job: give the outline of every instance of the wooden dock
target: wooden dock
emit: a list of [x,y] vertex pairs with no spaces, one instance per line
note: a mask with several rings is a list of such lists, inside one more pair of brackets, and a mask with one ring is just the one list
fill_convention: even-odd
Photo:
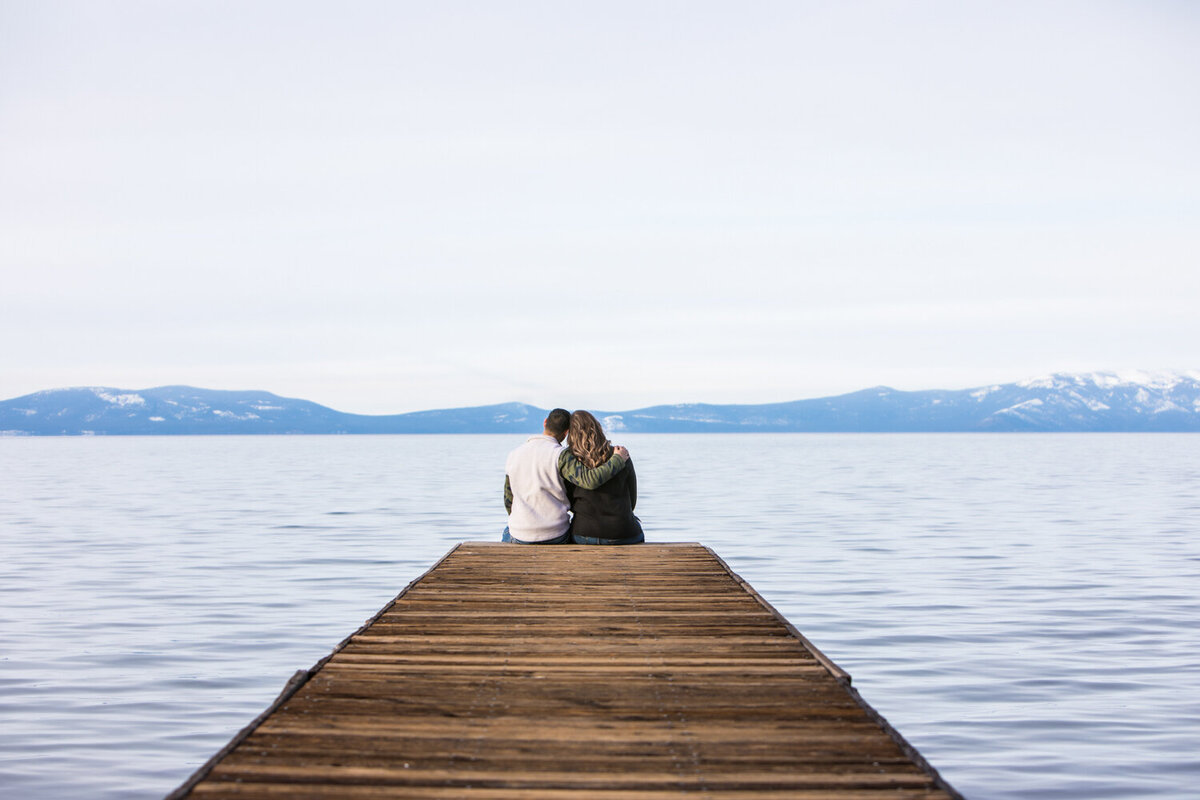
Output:
[[693,795],[717,798],[836,798],[840,800],[941,800],[960,797],[851,687],[849,679],[709,549],[695,544],[650,544],[630,547],[526,546],[468,542],[458,546],[312,669],[298,673],[275,702],[168,798],[593,798],[597,800],[644,800]]

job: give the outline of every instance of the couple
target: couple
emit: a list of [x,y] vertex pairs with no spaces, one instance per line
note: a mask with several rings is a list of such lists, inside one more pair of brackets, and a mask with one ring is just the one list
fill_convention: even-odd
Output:
[[[580,410],[572,414],[563,409],[553,409],[545,420],[543,434],[532,436],[507,457],[504,498],[509,520],[501,541],[522,544],[635,544],[644,541],[643,530],[633,512],[636,501],[636,476],[626,448],[612,446],[606,439],[600,424],[590,412]],[[569,447],[561,446],[565,437]]]

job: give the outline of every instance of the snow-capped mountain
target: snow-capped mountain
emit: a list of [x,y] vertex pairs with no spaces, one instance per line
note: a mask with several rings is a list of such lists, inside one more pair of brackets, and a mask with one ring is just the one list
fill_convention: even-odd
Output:
[[1017,383],[1018,389],[1031,395],[1028,399],[995,412],[993,424],[999,424],[1006,419],[1017,420],[1030,429],[1037,429],[1044,425],[1073,426],[1088,430],[1200,430],[1200,371],[1174,372],[1098,372],[1082,374],[1060,373]]
[[902,432],[1037,431],[1200,431],[1200,372],[1054,374],[1026,381],[960,390],[899,391],[882,386],[840,396],[767,405],[712,406],[708,405],[660,406],[612,416],[608,426],[628,430],[719,431]]
[[221,391],[182,386],[170,386],[136,391],[103,387],[74,388],[43,391],[0,403],[0,435],[56,435],[257,434],[290,433],[316,434],[373,433],[469,432],[487,429],[499,432],[526,430],[544,420],[544,414],[522,404],[508,404],[478,408],[382,416],[346,414],[305,400],[285,398],[263,391]]
[[[899,391],[882,386],[839,396],[772,404],[744,405],[687,404],[651,407],[621,412],[596,411],[609,431],[648,432],[911,432],[1024,431],[1200,431],[1200,371],[1183,372],[1055,374],[1026,381],[960,390]],[[176,386],[134,391],[101,387],[50,390],[0,402],[0,435],[352,433],[520,433],[538,430],[547,410],[519,403],[380,416],[346,414],[308,401],[284,398],[262,391],[231,392]]]

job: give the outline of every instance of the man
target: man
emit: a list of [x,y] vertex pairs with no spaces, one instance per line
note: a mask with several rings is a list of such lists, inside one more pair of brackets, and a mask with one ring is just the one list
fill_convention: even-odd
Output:
[[501,541],[523,544],[558,544],[569,542],[569,503],[564,480],[586,489],[596,489],[624,467],[628,460],[628,449],[619,446],[614,448],[614,455],[605,463],[593,469],[586,469],[570,450],[562,446],[570,421],[570,413],[557,407],[544,419],[543,434],[533,436],[507,456],[504,498],[509,521]]

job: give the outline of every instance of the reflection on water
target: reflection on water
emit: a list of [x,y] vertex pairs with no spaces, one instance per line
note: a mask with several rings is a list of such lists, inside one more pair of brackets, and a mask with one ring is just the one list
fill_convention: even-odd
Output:
[[[1200,636],[1193,621],[1200,617],[1200,439],[1185,435],[638,435],[625,438],[638,462],[639,512],[651,540],[700,541],[710,546],[849,673],[858,689],[968,798],[1191,798],[1200,779]],[[503,457],[522,437],[505,436],[2,439],[0,452],[0,795],[16,797],[151,798],[170,791],[270,702],[295,670],[313,664],[459,540],[496,539],[503,524]]]

